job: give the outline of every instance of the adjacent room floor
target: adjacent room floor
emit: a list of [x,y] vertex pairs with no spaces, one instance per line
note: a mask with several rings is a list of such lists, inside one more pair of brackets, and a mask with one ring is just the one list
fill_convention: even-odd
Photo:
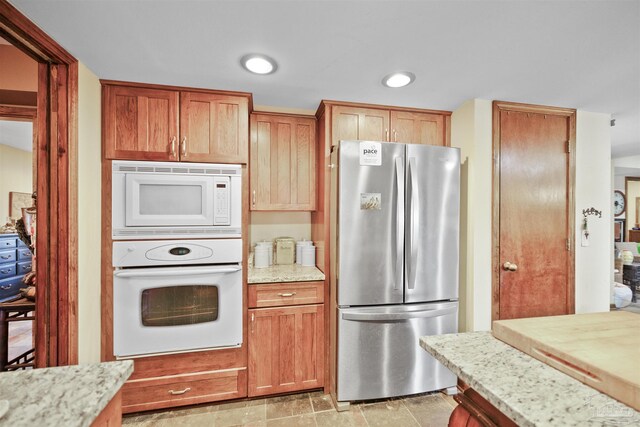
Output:
[[123,426],[150,427],[178,426],[185,427],[199,426],[216,427],[245,426],[258,427],[294,427],[299,426],[322,427],[347,427],[418,426],[427,427],[446,426],[451,413],[457,404],[451,397],[441,393],[424,394],[411,397],[364,403],[352,404],[349,411],[341,412],[335,411],[330,396],[317,392],[230,403],[203,405],[182,409],[123,416]]
[[21,354],[33,347],[33,339],[32,335],[33,323],[30,319],[25,321],[17,321],[9,323],[8,360],[11,360]]

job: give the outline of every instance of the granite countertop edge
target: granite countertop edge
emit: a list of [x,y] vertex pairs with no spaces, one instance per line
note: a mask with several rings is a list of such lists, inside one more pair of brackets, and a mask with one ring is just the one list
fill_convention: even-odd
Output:
[[129,360],[48,368],[25,371],[9,372],[0,374],[0,400],[7,399],[10,403],[10,411],[0,419],[0,425],[23,426],[57,426],[61,425],[83,427],[91,425],[122,387],[133,371],[133,362]]
[[303,266],[298,264],[282,265],[274,265],[263,268],[257,268],[253,267],[253,253],[249,253],[247,279],[248,284],[268,284],[298,282],[325,281],[325,274],[315,266]]
[[[452,363],[424,340],[425,337],[420,337],[420,346],[450,370],[470,387],[476,391],[488,401],[497,408],[514,421],[520,426],[535,426],[535,423],[527,419],[525,415],[507,405],[497,396],[457,365]],[[486,334],[491,334],[487,332]]]
[[[473,389],[520,426],[587,426],[624,424],[625,425],[640,425],[640,413],[618,401],[594,389],[493,337],[492,332],[469,332],[465,333],[420,337],[420,346],[433,356]],[[606,419],[606,409],[615,413]]]

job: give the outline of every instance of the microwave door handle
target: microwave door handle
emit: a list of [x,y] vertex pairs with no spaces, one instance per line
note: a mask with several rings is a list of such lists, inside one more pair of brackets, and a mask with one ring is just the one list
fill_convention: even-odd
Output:
[[147,268],[143,269],[129,270],[118,270],[114,272],[114,276],[123,278],[130,277],[156,277],[179,276],[186,276],[208,274],[217,274],[232,273],[240,271],[241,267],[223,267],[217,268],[214,267],[210,268],[195,269],[181,268],[177,268],[172,271],[155,271]]
[[403,157],[395,157],[396,179],[396,191],[397,195],[396,206],[396,228],[395,241],[396,245],[395,258],[395,278],[394,289],[398,290],[402,283],[403,261],[403,246],[404,242],[403,238],[404,234],[404,178]]

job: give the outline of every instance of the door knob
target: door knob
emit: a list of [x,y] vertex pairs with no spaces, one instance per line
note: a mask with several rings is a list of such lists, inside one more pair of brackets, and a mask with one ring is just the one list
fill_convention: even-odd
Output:
[[505,262],[503,265],[503,269],[506,271],[513,271],[513,272],[517,271],[518,268],[517,265],[510,262]]

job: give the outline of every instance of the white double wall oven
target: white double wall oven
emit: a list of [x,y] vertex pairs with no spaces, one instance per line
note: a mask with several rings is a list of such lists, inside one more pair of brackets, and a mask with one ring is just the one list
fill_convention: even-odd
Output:
[[241,165],[151,162],[113,161],[112,166],[112,200],[114,353],[116,357],[130,357],[238,346],[242,344],[242,171]]

